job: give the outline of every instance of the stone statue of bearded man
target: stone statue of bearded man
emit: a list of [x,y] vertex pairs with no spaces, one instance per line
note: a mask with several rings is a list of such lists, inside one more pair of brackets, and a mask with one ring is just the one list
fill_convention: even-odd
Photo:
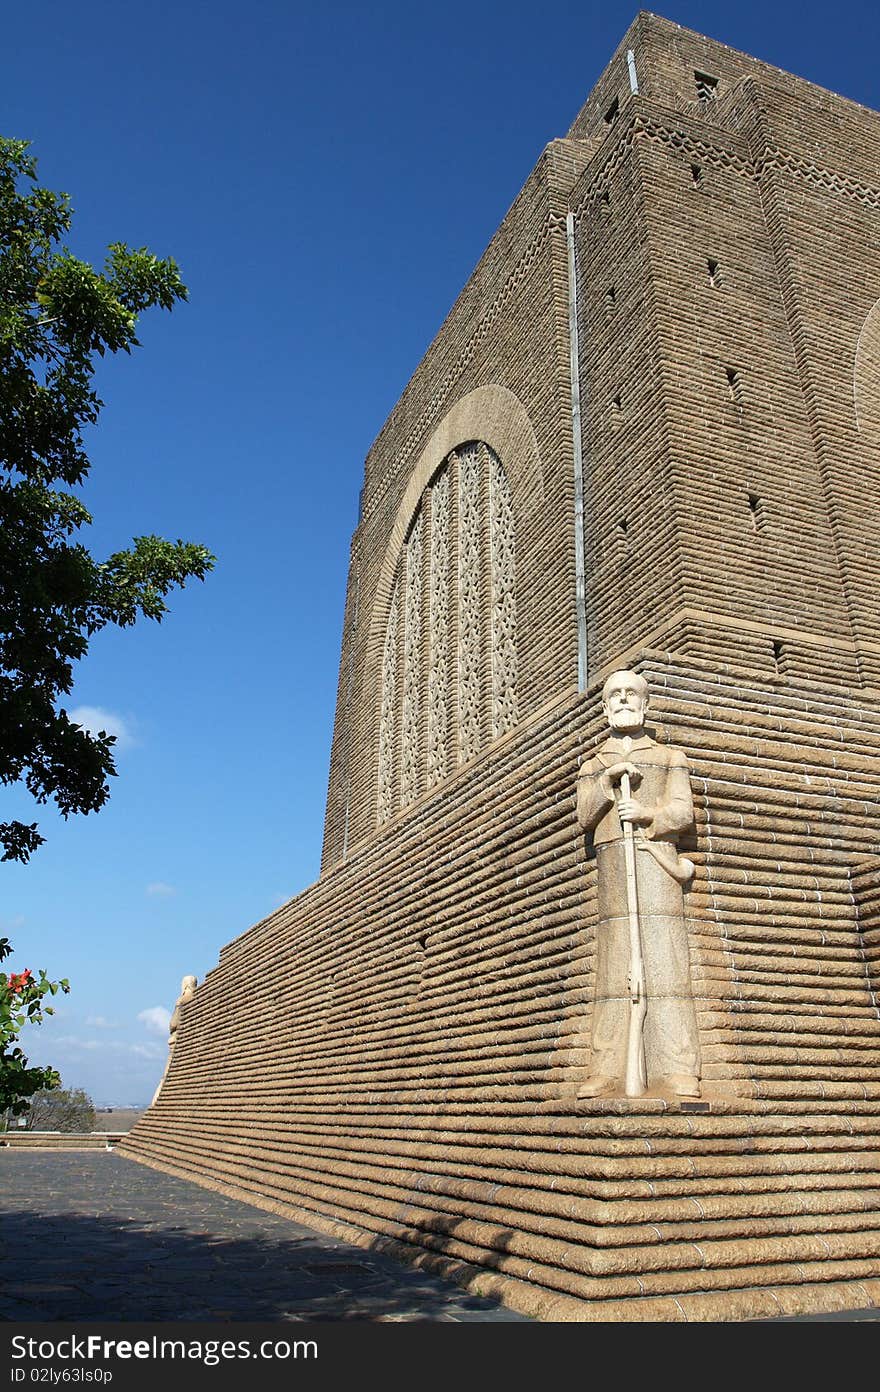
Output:
[[[593,1021],[591,1074],[578,1092],[580,1099],[622,1094],[632,1007],[631,912],[636,902],[642,962],[639,986],[644,993],[643,1038],[647,1091],[682,1098],[700,1097],[700,1061],[698,1035],[692,992],[683,888],[693,876],[693,864],[678,854],[678,838],[693,827],[693,803],[686,759],[682,750],[659,744],[643,730],[648,701],[648,684],[641,675],[627,670],[614,672],[603,687],[603,706],[611,734],[581,766],[577,783],[577,812],[580,826],[592,835],[597,857],[598,909],[596,988]],[[631,869],[628,883],[625,840],[631,835]]]

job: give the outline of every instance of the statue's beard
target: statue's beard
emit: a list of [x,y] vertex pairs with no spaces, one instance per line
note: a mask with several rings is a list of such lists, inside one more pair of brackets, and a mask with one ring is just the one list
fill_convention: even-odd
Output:
[[609,716],[609,724],[614,731],[630,732],[641,729],[644,721],[644,715],[643,711],[620,709]]

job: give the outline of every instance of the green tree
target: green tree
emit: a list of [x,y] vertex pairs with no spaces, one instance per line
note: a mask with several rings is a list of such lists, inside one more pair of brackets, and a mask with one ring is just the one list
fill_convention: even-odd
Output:
[[82,1089],[67,1089],[59,1087],[41,1089],[32,1096],[26,1115],[27,1119],[26,1129],[80,1133],[94,1131],[96,1115],[93,1099]]
[[[61,1080],[57,1071],[49,1067],[29,1067],[27,1059],[17,1042],[20,1033],[27,1023],[39,1024],[45,1016],[53,1014],[53,1006],[44,1003],[46,997],[69,991],[68,980],[50,981],[43,970],[35,976],[28,968],[18,973],[0,972],[0,1115],[20,1115],[28,1110],[29,1099],[42,1090],[60,1087]],[[0,963],[11,954],[8,938],[0,938]]]
[[[141,615],[161,621],[167,592],[192,577],[203,579],[215,560],[203,545],[143,536],[105,559],[97,561],[76,535],[93,520],[75,490],[90,472],[82,431],[96,422],[102,403],[92,386],[97,357],[135,348],[138,314],[155,305],[169,310],[187,294],[174,261],[112,243],[101,271],[74,257],[61,243],[72,222],[68,197],[41,188],[26,142],[0,138],[0,784],[24,783],[38,805],[53,799],[63,816],[99,810],[109,797],[109,777],[114,776],[113,735],[90,733],[73,722],[59,701],[73,688],[73,664],[85,654],[92,636],[107,625],[129,626]],[[0,822],[1,859],[26,861],[43,840],[36,823]]]
[[[193,577],[203,579],[215,560],[203,545],[138,536],[130,548],[96,560],[78,536],[92,519],[77,491],[90,471],[82,433],[97,422],[102,403],[92,384],[98,359],[109,353],[132,352],[139,314],[152,306],[170,309],[187,295],[175,262],[120,243],[111,244],[101,271],[72,255],[62,242],[72,223],[69,198],[40,187],[27,142],[0,138],[0,786],[23,782],[38,805],[53,800],[63,816],[100,810],[109,796],[109,778],[115,774],[112,735],[89,732],[71,720],[61,701],[73,688],[73,664],[86,654],[91,637],[108,625],[129,626],[141,615],[161,621],[168,592]],[[0,1107],[17,1114],[35,1092],[61,1082],[55,1070],[30,1068],[17,1042],[19,1029],[51,1012],[43,998],[68,986],[28,972],[0,976]],[[0,859],[26,862],[43,840],[36,822],[0,821]],[[0,940],[0,961],[10,954],[8,940]]]

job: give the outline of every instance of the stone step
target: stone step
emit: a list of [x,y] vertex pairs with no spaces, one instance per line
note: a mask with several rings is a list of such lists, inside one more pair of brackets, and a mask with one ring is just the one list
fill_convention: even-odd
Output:
[[[360,1232],[362,1241],[383,1245],[377,1235],[456,1264],[464,1263],[588,1301],[629,1299],[649,1295],[694,1293],[780,1284],[859,1279],[876,1273],[878,1233],[875,1227],[829,1232],[824,1215],[814,1216],[821,1231],[675,1241],[654,1232],[652,1242],[599,1248],[447,1212],[383,1203],[363,1193],[315,1185],[294,1194],[272,1184],[264,1172],[221,1176],[201,1156],[195,1165],[168,1164],[142,1142],[138,1150],[147,1162],[258,1203],[266,1204],[321,1229],[347,1235]],[[471,1288],[486,1290],[476,1282]]]
[[[510,1151],[446,1153],[435,1147],[430,1155],[413,1146],[406,1153],[386,1148],[381,1159],[365,1160],[355,1151],[326,1144],[307,1146],[300,1141],[274,1146],[266,1141],[234,1140],[202,1134],[198,1144],[220,1164],[253,1164],[280,1175],[302,1173],[378,1176],[403,1187],[431,1188],[441,1175],[446,1183],[465,1183],[474,1191],[482,1185],[495,1191],[502,1186],[526,1195],[546,1190],[560,1202],[611,1197],[637,1201],[648,1196],[650,1204],[699,1193],[703,1208],[713,1195],[731,1195],[745,1180],[756,1195],[841,1187],[865,1190],[880,1182],[880,1150],[841,1149],[804,1154],[803,1147],[764,1159],[751,1151],[742,1156],[703,1158],[698,1166],[690,1156],[672,1165],[664,1158],[639,1156],[624,1166],[586,1164],[582,1157]],[[151,1133],[155,1144],[162,1145],[161,1132]],[[682,1210],[693,1216],[693,1208]]]
[[402,1153],[416,1145],[419,1155],[500,1148],[517,1152],[547,1152],[554,1156],[637,1156],[691,1153],[697,1141],[701,1154],[782,1149],[809,1151],[826,1142],[829,1147],[864,1149],[880,1145],[880,1110],[848,1115],[830,1114],[810,1115],[650,1112],[645,1104],[609,1104],[585,1114],[549,1112],[513,1117],[488,1113],[460,1112],[409,1117],[379,1110],[364,1111],[341,1104],[333,1120],[283,1101],[259,1109],[216,1106],[192,1118],[188,1107],[168,1107],[146,1114],[132,1134],[139,1138],[149,1132],[171,1136],[184,1127],[192,1139],[202,1136],[286,1144],[292,1135],[307,1141],[359,1138],[381,1146],[381,1152],[400,1146]]
[[518,1226],[523,1230],[599,1247],[653,1242],[658,1234],[670,1242],[810,1232],[820,1214],[829,1230],[868,1229],[880,1223],[880,1166],[874,1156],[864,1168],[857,1163],[865,1157],[849,1158],[847,1173],[785,1173],[772,1189],[764,1183],[752,1190],[753,1175],[739,1179],[738,1187],[746,1192],[720,1192],[716,1186],[696,1197],[691,1180],[683,1193],[668,1195],[660,1182],[644,1186],[654,1192],[638,1201],[626,1195],[611,1202],[571,1190],[572,1180],[516,1175],[483,1170],[481,1174],[451,1173],[443,1166],[415,1170],[353,1161],[330,1154],[305,1156],[293,1148],[283,1160],[258,1148],[233,1155],[215,1152],[206,1144],[200,1152],[217,1174],[224,1169],[242,1183],[262,1182],[282,1193],[308,1195],[330,1201],[336,1193],[357,1192],[365,1204],[374,1203],[381,1212],[387,1203],[396,1211],[423,1204],[464,1217]]
[[22,1131],[0,1134],[0,1146],[19,1149],[71,1149],[82,1150],[97,1149],[106,1150],[116,1145],[127,1133],[46,1133]]

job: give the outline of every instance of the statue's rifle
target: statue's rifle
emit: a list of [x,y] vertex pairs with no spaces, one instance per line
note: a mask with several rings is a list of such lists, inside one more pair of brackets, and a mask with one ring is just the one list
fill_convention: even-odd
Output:
[[[640,929],[634,834],[632,822],[622,822],[629,928],[629,982],[631,1003],[628,1030],[625,1084],[625,1094],[629,1097],[639,1097],[645,1092],[647,1080],[644,1045],[644,1026],[647,1009],[644,966]],[[629,800],[631,796],[630,775],[623,771],[620,781],[621,800]]]

